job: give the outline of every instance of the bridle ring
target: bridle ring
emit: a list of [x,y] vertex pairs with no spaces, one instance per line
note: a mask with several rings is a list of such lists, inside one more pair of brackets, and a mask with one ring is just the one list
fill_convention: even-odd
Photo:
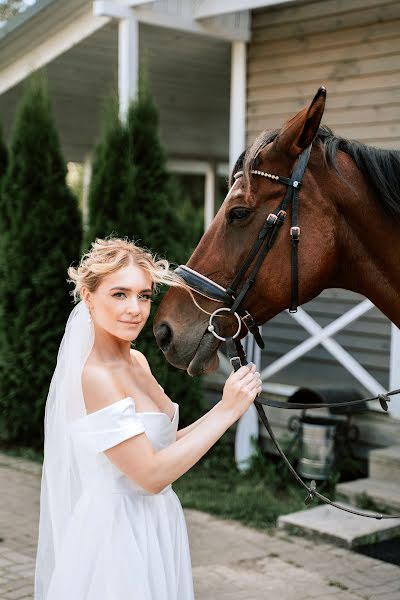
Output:
[[[213,318],[219,313],[225,311],[231,312],[230,311],[230,309],[226,307],[222,307],[217,309],[216,309],[210,316],[208,328],[207,328],[209,332],[210,332],[218,339],[222,341],[226,341],[227,338],[219,335],[215,332],[215,328],[213,324],[212,323]],[[231,335],[232,339],[234,339],[238,336],[241,329],[241,321],[239,316],[236,312],[232,314],[234,314],[238,322],[238,329],[236,333],[232,336]]]

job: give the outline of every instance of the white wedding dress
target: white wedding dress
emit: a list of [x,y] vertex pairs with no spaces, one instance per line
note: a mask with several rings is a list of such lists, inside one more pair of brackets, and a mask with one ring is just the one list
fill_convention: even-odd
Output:
[[175,412],[172,422],[163,412],[136,412],[132,397],[126,397],[104,408],[79,418],[69,424],[72,447],[84,487],[69,521],[61,552],[57,559],[46,600],[192,600],[194,597],[190,553],[186,525],[180,501],[170,485],[157,494],[150,494],[129,479],[111,463],[103,451],[144,431],[157,451],[175,442],[179,416],[179,406],[174,402]]

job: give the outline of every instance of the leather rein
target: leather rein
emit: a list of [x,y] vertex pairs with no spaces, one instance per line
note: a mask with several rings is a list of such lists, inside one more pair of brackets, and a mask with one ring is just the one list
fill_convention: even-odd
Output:
[[[228,306],[224,306],[215,310],[210,316],[208,330],[218,339],[225,342],[232,367],[236,371],[242,366],[248,364],[242,344],[237,338],[243,324],[254,337],[259,347],[264,349],[264,343],[259,330],[259,326],[251,315],[243,306],[243,301],[254,283],[258,272],[277,236],[285,220],[289,206],[291,206],[291,299],[289,312],[296,312],[298,305],[298,246],[300,239],[300,229],[298,221],[298,195],[302,185],[302,179],[308,163],[311,151],[311,145],[299,155],[290,178],[283,177],[255,169],[250,171],[251,174],[268,178],[288,186],[283,199],[275,211],[269,214],[258,235],[256,240],[231,284],[226,288],[216,283],[207,277],[185,265],[181,265],[175,269],[175,273],[180,276],[191,290],[207,298]],[[314,479],[308,486],[293,467],[274,435],[263,405],[288,410],[303,410],[315,408],[348,407],[375,400],[379,400],[382,409],[387,412],[390,396],[400,393],[400,388],[374,397],[336,403],[293,403],[271,400],[260,395],[254,401],[258,414],[268,433],[278,453],[296,480],[308,493],[304,504],[310,504],[315,498],[327,504],[346,512],[361,516],[378,519],[400,519],[400,514],[390,515],[362,511],[338,504],[317,491]],[[220,336],[212,322],[222,311],[237,317],[238,329],[233,336],[226,337]],[[239,290],[239,286],[254,261],[254,265]],[[235,179],[243,174],[241,170],[234,175]]]

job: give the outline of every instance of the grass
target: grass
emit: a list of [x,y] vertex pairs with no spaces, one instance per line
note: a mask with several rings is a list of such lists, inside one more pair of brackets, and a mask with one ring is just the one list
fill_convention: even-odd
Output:
[[29,447],[12,447],[14,448],[6,447],[2,447],[0,444],[0,451],[5,454],[9,456],[26,459],[41,464],[43,463],[43,451],[39,451]]
[[291,476],[278,458],[267,456],[254,444],[255,454],[246,472],[239,472],[235,466],[233,447],[225,435],[205,456],[199,463],[173,484],[174,489],[178,495],[184,507],[196,509],[224,518],[238,520],[244,524],[260,529],[267,529],[275,526],[278,516],[303,509],[306,492],[299,485],[292,481]]

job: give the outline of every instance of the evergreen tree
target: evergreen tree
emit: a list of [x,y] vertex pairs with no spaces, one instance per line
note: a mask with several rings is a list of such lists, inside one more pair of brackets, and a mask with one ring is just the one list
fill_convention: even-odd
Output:
[[[171,261],[185,262],[194,243],[190,236],[191,223],[183,223],[171,181],[166,168],[166,156],[159,139],[158,112],[142,76],[138,99],[130,105],[124,136],[120,125],[115,117],[107,124],[101,145],[97,149],[92,172],[92,181],[90,193],[90,224],[86,240],[88,245],[97,237],[103,237],[112,234],[131,239]],[[181,423],[187,424],[199,416],[201,399],[201,388],[198,381],[194,381],[184,372],[170,366],[156,344],[152,330],[152,321],[162,296],[160,292],[154,301],[149,322],[134,345],[146,356],[157,379],[171,397],[179,400]],[[109,149],[105,147],[110,139],[112,143]],[[104,186],[104,181],[109,182],[109,187]]]
[[103,130],[94,151],[92,167],[92,175],[90,185],[88,203],[88,227],[84,237],[84,251],[88,250],[96,237],[104,238],[112,232],[117,236],[119,232],[119,207],[123,200],[126,189],[126,181],[129,165],[127,151],[128,143],[127,128],[120,122],[117,103],[113,102],[107,108]]
[[8,153],[7,148],[3,139],[1,124],[0,122],[0,188],[1,186],[1,182],[6,170],[8,162]]
[[44,408],[52,373],[55,367],[58,347],[63,334],[67,318],[73,306],[67,282],[67,267],[79,258],[82,234],[81,219],[76,200],[66,185],[66,166],[61,154],[57,132],[53,123],[47,91],[42,81],[34,79],[29,82],[28,88],[18,108],[10,148],[10,158],[3,184],[3,215],[0,240],[0,370],[0,440],[8,444],[29,445],[40,449],[43,442],[43,428]]
[[[131,105],[128,114],[129,156],[130,165],[127,192],[120,206],[120,215],[121,229],[124,235],[132,236],[150,249],[179,264],[186,262],[192,245],[190,238],[191,223],[186,223],[181,219],[182,212],[177,204],[177,199],[174,194],[175,190],[166,168],[166,156],[159,138],[159,121],[158,112],[142,73],[139,96]],[[137,348],[145,354],[155,375],[168,394],[179,401],[181,421],[185,426],[199,416],[201,401],[201,386],[184,372],[169,365],[156,343],[150,323],[141,334],[136,344]],[[151,316],[151,324],[162,297],[163,294],[158,294],[153,304]]]

